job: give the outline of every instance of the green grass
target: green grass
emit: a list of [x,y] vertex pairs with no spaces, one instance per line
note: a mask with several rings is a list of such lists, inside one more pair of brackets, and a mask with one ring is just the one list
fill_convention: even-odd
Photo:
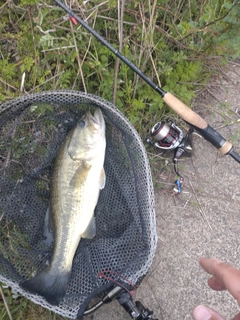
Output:
[[[52,312],[42,307],[37,305],[30,301],[16,294],[12,294],[11,290],[2,284],[2,290],[0,300],[0,320],[8,320],[12,318],[12,320],[24,320],[29,319],[33,320],[37,319],[52,320],[63,320],[68,318],[63,317]],[[4,299],[7,306],[7,308],[4,303]]]
[[[7,2],[0,4],[1,21],[0,28],[0,101],[4,101],[25,93],[64,88],[80,90],[96,94],[113,102],[125,114],[142,134],[155,118],[160,118],[170,112],[157,93],[146,84],[123,63],[118,61],[112,53],[92,36],[82,26],[75,26],[64,18],[65,12],[48,0],[36,5],[34,0],[13,1],[10,7]],[[225,62],[227,58],[239,56],[240,48],[238,21],[240,14],[237,2],[220,0],[168,1],[113,1],[103,2],[99,0],[85,4],[72,3],[72,9],[86,20],[90,25],[148,76],[167,91],[172,92],[190,106],[196,90],[204,86],[213,70],[217,69],[218,64]],[[20,84],[25,74],[24,83]]]

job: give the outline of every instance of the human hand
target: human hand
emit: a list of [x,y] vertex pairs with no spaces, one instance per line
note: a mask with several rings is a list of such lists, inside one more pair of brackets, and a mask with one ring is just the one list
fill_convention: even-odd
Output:
[[[203,269],[212,276],[208,280],[208,284],[213,290],[217,290],[219,291],[224,290],[228,290],[231,295],[237,300],[238,304],[240,304],[240,271],[232,266],[221,261],[217,259],[211,259],[201,258],[199,262]],[[201,305],[196,307],[193,311],[193,320],[223,320],[225,319],[215,311],[207,307]],[[240,313],[239,313],[231,320],[240,320]]]

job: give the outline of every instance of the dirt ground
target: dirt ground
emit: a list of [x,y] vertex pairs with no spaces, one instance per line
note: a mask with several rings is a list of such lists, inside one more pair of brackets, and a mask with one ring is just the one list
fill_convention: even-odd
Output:
[[[199,267],[198,260],[202,256],[219,258],[240,268],[240,214],[239,210],[240,198],[240,188],[239,184],[240,172],[240,165],[229,156],[222,156],[215,148],[202,138],[194,135],[194,152],[192,157],[180,160],[179,170],[184,179],[184,185],[183,192],[175,197],[172,192],[174,175],[170,157],[167,165],[161,169],[163,160],[159,157],[159,172],[155,181],[161,186],[156,187],[155,192],[158,244],[154,262],[137,291],[135,299],[141,301],[143,305],[154,312],[153,318],[161,320],[187,320],[192,319],[191,312],[195,305],[202,304],[208,305],[216,310],[227,319],[232,318],[239,310],[238,305],[227,292],[214,292],[207,285],[208,275]],[[194,103],[194,110],[199,114],[224,137],[232,142],[236,152],[240,154],[240,61],[229,64],[216,78],[212,79],[208,86],[203,90]],[[115,302],[105,305],[94,313],[84,318],[88,320],[110,320],[130,319],[129,315]]]

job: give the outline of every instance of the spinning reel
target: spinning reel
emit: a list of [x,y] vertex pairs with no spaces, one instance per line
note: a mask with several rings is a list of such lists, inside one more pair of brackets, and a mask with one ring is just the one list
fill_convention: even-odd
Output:
[[151,144],[152,146],[165,150],[173,150],[177,148],[181,142],[183,138],[183,133],[181,129],[170,119],[167,119],[167,123],[163,121],[161,122],[156,123],[150,131],[153,141],[147,138],[147,142]]
[[167,122],[163,121],[155,124],[150,131],[151,137],[147,139],[147,143],[154,147],[158,149],[170,151],[174,151],[174,155],[173,160],[175,173],[179,176],[179,179],[175,181],[175,185],[174,192],[176,194],[180,193],[182,188],[183,180],[177,169],[177,163],[181,156],[185,156],[190,157],[192,153],[192,134],[194,130],[190,128],[185,136],[184,136],[183,132],[175,123],[172,119],[167,119]]

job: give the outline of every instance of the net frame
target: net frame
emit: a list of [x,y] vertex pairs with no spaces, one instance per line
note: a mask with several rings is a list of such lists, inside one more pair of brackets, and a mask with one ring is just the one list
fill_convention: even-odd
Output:
[[[26,212],[29,221],[30,211],[38,207],[38,213],[33,214],[41,216],[38,220],[23,229],[28,235],[28,250],[20,243],[14,244],[12,255],[7,255],[0,251],[0,281],[34,302],[59,314],[72,319],[81,318],[91,299],[97,295],[110,289],[116,282],[125,278],[135,285],[146,274],[154,258],[157,240],[155,214],[154,193],[150,168],[146,151],[141,139],[137,132],[124,115],[111,103],[97,96],[77,91],[67,90],[57,90],[32,94],[20,97],[0,105],[0,132],[3,140],[6,133],[11,136],[16,127],[21,126],[24,119],[37,104],[47,104],[54,108],[56,122],[67,121],[71,124],[59,129],[57,137],[48,147],[52,149],[51,156],[45,157],[43,162],[31,167],[31,155],[26,165],[23,176],[14,181],[8,175],[6,168],[6,161],[8,161],[10,169],[16,159],[10,151],[5,148],[5,155],[0,163],[0,203],[1,215],[14,221],[24,223],[24,213],[15,212],[19,202],[17,198],[27,194],[32,203]],[[36,196],[36,182],[44,171],[52,166],[53,160],[60,145],[67,133],[86,109],[93,107],[100,107],[104,115],[107,128],[107,144],[105,166],[107,180],[106,186],[101,192],[96,209],[97,235],[96,240],[81,240],[74,259],[72,273],[67,294],[59,306],[53,306],[46,302],[42,297],[28,293],[19,287],[19,283],[24,279],[31,278],[28,273],[32,266],[23,266],[23,259],[19,259],[18,255],[24,258],[33,251],[38,251],[40,245],[38,239],[43,230],[46,206],[42,205],[38,193]],[[35,257],[37,265],[37,270],[42,269],[51,256],[51,249],[43,250],[39,259]],[[111,213],[109,218],[104,218],[104,211],[108,208],[109,212],[114,208],[119,211],[120,218]],[[64,120],[60,115],[62,108],[73,112]],[[1,242],[9,248],[9,243],[6,239],[6,235],[1,229]],[[100,272],[105,272],[109,270],[111,280],[99,276]],[[37,224],[41,225],[30,237],[28,230]],[[86,287],[82,290],[77,287],[81,284]],[[111,221],[116,218],[117,227]],[[40,124],[45,115],[37,120]],[[110,206],[109,199],[115,203]],[[82,277],[88,279],[83,281]],[[71,117],[75,119],[71,122]],[[13,255],[17,255],[15,260]]]

